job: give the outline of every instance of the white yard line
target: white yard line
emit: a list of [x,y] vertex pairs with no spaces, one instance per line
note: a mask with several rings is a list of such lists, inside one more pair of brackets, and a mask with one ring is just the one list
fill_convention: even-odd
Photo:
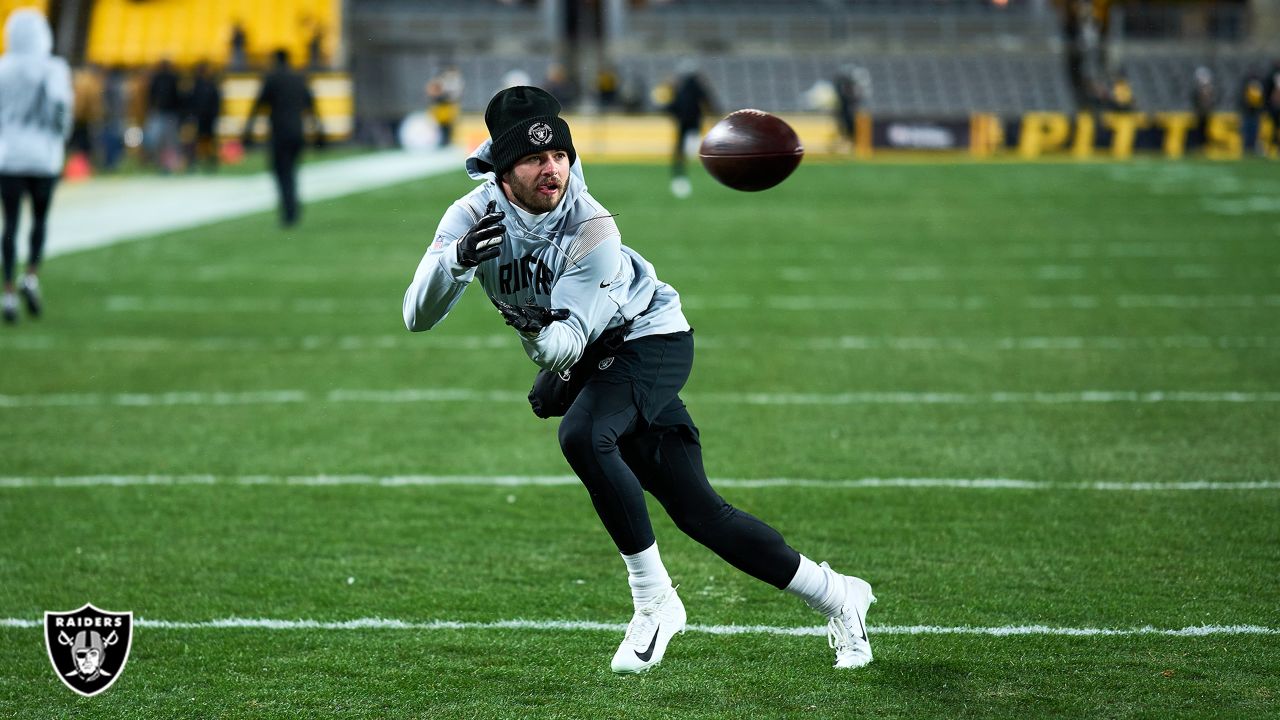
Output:
[[[1247,404],[1280,402],[1280,391],[1165,391],[1089,390],[1066,392],[1001,391],[984,393],[887,391],[812,393],[762,393],[694,392],[683,394],[686,400],[715,404],[763,406],[946,405],[1009,404],[1055,405],[1068,404],[1103,404],[1212,403]],[[527,390],[484,390],[465,388],[401,388],[388,390],[364,389],[336,389],[325,392],[285,389],[237,392],[175,391],[156,393],[65,393],[0,395],[0,407],[140,407],[266,405],[308,403],[344,403],[387,404],[439,402],[527,403]]]
[[[756,296],[728,294],[715,296],[681,295],[681,304],[693,311],[712,310],[765,310],[811,312],[892,311],[983,311],[1013,307],[1034,310],[1087,310],[1198,309],[1231,310],[1266,308],[1280,308],[1280,295],[1127,295],[1117,296],[1079,295],[1038,295],[1009,298],[978,295],[916,295],[909,297],[830,295],[770,295]],[[321,314],[394,312],[399,308],[395,301],[371,299],[352,300],[231,297],[227,298],[113,295],[104,298],[103,311],[198,314],[254,313]]]
[[[134,622],[135,627],[160,630],[246,629],[272,631],[313,630],[401,630],[420,631],[447,630],[512,630],[579,631],[621,633],[626,630],[626,624],[575,620],[532,620],[518,619],[483,622],[446,620],[410,621],[386,618],[364,618],[342,621],[295,620],[234,617],[204,621],[156,620],[138,617]],[[1144,635],[1151,636],[1196,637],[1223,635],[1280,635],[1280,629],[1255,625],[1202,625],[1179,628],[1158,628],[1150,625],[1128,628],[1057,627],[1037,624],[981,627],[920,625],[902,626],[867,626],[871,635],[938,635],[1107,637]],[[785,627],[761,625],[711,625],[689,624],[687,630],[695,633],[719,635],[825,636],[826,627]],[[44,619],[0,618],[0,627],[28,629],[43,628]]]
[[[277,196],[273,181],[266,172],[251,175],[107,177],[81,183],[62,183],[56,192],[49,219],[46,256],[52,257],[170,231],[184,229],[276,208]],[[304,203],[337,197],[455,170],[461,174],[464,157],[456,151],[421,153],[410,153],[396,150],[326,161],[304,161],[300,171],[299,190]],[[26,237],[26,227],[19,227],[20,237]],[[23,213],[24,224],[30,221],[27,213]],[[25,241],[19,247],[25,252]]]
[[[193,352],[368,351],[395,349],[486,350],[519,346],[514,333],[479,335],[420,334],[404,333],[365,335],[308,335],[292,337],[269,337],[201,336],[189,337],[151,336],[70,337],[59,334],[0,334],[0,350],[29,351],[68,350],[99,352],[156,353]],[[1280,336],[1214,336],[1196,335],[1139,337],[1093,336],[962,337],[838,335],[787,338],[784,343],[792,349],[820,351],[862,351],[885,350],[912,352],[952,351],[1112,351],[1172,349],[1280,349]],[[756,337],[699,335],[696,342],[700,349],[753,349],[760,344]]]
[[[559,487],[580,485],[579,479],[570,475],[402,475],[398,476],[344,475],[289,476],[269,475],[223,476],[208,474],[187,475],[117,475],[0,477],[0,489],[159,486],[184,486],[191,485],[323,487],[356,485],[388,488],[447,486],[511,487]],[[751,488],[798,487],[828,489],[919,488],[940,488],[988,490],[1163,492],[1266,490],[1280,490],[1280,480],[1127,482],[1107,481],[1079,482],[1062,482],[999,478],[867,478],[826,480],[806,478],[720,478],[710,481],[718,487]]]

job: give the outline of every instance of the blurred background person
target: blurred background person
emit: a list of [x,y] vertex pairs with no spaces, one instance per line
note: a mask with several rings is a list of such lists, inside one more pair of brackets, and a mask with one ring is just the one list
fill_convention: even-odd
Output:
[[270,137],[269,142],[270,161],[279,196],[280,220],[283,227],[291,227],[300,220],[301,210],[297,190],[297,168],[305,143],[304,116],[310,116],[314,125],[317,146],[324,144],[324,136],[315,108],[314,99],[304,76],[290,67],[288,52],[282,48],[274,52],[274,68],[263,75],[260,89],[248,115],[242,140],[246,147],[252,145],[255,116],[265,106],[269,108]]
[[230,60],[230,70],[238,72],[242,72],[248,69],[247,42],[247,34],[243,22],[238,19],[232,24],[229,36]]
[[578,98],[578,89],[570,77],[564,65],[560,63],[552,63],[548,68],[542,88],[548,92],[559,101],[562,107],[569,108],[574,106]]
[[23,9],[12,12],[5,24],[5,53],[0,58],[0,197],[3,207],[3,233],[0,244],[3,273],[3,294],[0,304],[4,322],[17,322],[18,303],[15,286],[16,235],[23,196],[30,198],[32,214],[26,270],[21,283],[21,293],[30,316],[38,316],[42,308],[38,277],[45,240],[47,216],[57,180],[63,168],[65,142],[70,133],[74,100],[70,70],[65,61],[52,55],[52,34],[45,17],[36,10]]
[[196,65],[186,105],[187,112],[194,125],[194,133],[193,140],[188,147],[188,169],[193,170],[200,166],[211,172],[216,172],[219,160],[218,151],[217,124],[221,112],[222,96],[219,79],[213,72],[207,62],[201,62]]
[[73,158],[87,168],[89,162],[97,162],[100,156],[96,141],[99,137],[103,116],[102,92],[103,80],[101,69],[93,65],[86,65],[74,70],[72,78],[74,96],[76,100],[74,104],[72,131],[69,143]]
[[1109,109],[1119,112],[1132,112],[1135,108],[1134,91],[1125,71],[1117,71],[1112,78],[1110,85],[1109,98]]
[[115,66],[105,72],[102,84],[102,121],[98,143],[101,150],[100,167],[105,171],[115,171],[124,156],[124,136],[128,121],[128,84],[125,72],[121,67]]
[[[1266,110],[1272,125],[1268,140],[1272,148],[1280,148],[1280,58],[1273,62],[1264,82],[1263,88]],[[1263,152],[1269,151],[1264,142]]]
[[439,129],[439,147],[445,147],[451,144],[455,125],[460,112],[464,81],[457,67],[451,64],[429,81],[426,88],[431,114]]
[[314,71],[327,68],[327,62],[325,58],[324,45],[326,30],[324,23],[319,19],[311,15],[306,15],[301,22],[308,32],[307,49],[307,69]]
[[678,198],[688,198],[691,194],[691,187],[686,168],[686,154],[690,151],[688,146],[698,142],[704,115],[716,113],[716,103],[707,83],[698,71],[696,61],[684,60],[679,65],[676,79],[673,84],[672,97],[666,108],[676,123],[676,133],[672,164],[671,192]]
[[615,68],[610,65],[603,65],[597,75],[596,80],[596,89],[597,99],[600,109],[604,111],[610,111],[616,109],[620,101],[621,80]]
[[1254,68],[1249,71],[1241,85],[1239,101],[1239,109],[1241,116],[1241,128],[1243,149],[1246,154],[1257,154],[1259,147],[1259,135],[1261,118],[1266,108],[1263,77],[1261,72]]
[[147,90],[147,113],[144,140],[151,163],[166,174],[177,169],[180,159],[180,133],[182,110],[182,96],[179,77],[169,59],[162,59],[157,65],[150,78]]
[[834,111],[838,137],[838,150],[852,152],[856,145],[855,119],[862,99],[861,90],[855,76],[855,68],[846,67],[836,74],[833,83],[836,101]]
[[1191,99],[1192,109],[1196,118],[1195,123],[1194,136],[1197,143],[1202,148],[1207,146],[1208,139],[1207,131],[1209,120],[1217,101],[1217,92],[1215,87],[1211,70],[1206,66],[1198,66],[1194,72]]

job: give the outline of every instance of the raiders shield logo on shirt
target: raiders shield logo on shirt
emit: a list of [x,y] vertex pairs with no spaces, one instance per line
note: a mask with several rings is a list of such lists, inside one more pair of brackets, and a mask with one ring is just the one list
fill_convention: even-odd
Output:
[[120,613],[101,610],[88,603],[73,612],[45,612],[45,638],[47,651],[55,672],[61,681],[72,690],[87,697],[103,692],[118,679],[128,659],[131,646],[133,612]]

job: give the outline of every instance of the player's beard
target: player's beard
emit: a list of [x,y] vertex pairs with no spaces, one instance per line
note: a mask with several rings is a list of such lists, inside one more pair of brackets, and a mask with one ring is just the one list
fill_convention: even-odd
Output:
[[[548,177],[540,175],[527,183],[522,183],[515,173],[509,173],[506,178],[506,183],[518,206],[527,211],[534,214],[540,214],[553,211],[564,196],[567,180],[556,177]],[[549,184],[553,184],[556,188],[554,194],[545,194],[539,189]]]

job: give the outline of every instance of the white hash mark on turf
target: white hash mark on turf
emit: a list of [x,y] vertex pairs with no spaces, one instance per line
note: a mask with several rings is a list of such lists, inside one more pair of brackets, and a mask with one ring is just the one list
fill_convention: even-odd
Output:
[[[276,486],[320,487],[356,485],[388,488],[446,486],[543,487],[577,486],[581,483],[575,476],[551,476],[505,475],[481,476],[459,475],[413,475],[391,476],[356,475],[280,476],[259,475],[227,476],[200,475],[179,475],[0,477],[0,489],[202,485]],[[1280,489],[1280,480],[1126,482],[1106,481],[1080,482],[1061,482],[1000,478],[869,478],[847,479],[773,478],[720,478],[710,481],[720,487],[751,488],[797,487],[824,489],[922,488],[941,488],[987,490],[1133,491],[1138,492],[1272,490]]]
[[[762,309],[803,312],[890,311],[982,311],[1009,305],[1012,301],[1002,297],[975,295],[913,295],[908,298],[878,296],[816,295],[774,295],[762,298],[728,294],[712,296],[681,296],[682,305],[691,310],[735,310],[754,311]],[[383,308],[383,301],[375,298],[344,300],[309,298],[209,298],[178,296],[151,296],[114,295],[103,298],[105,312],[188,314],[203,313],[296,314],[319,314],[323,315],[378,312]],[[1025,296],[1018,301],[1023,308],[1038,310],[1159,309],[1240,309],[1280,307],[1280,295],[1132,295],[1110,296],[1068,294]]]
[[[437,335],[424,342],[422,338],[402,333],[370,335],[311,335],[267,338],[214,336],[177,338],[154,336],[118,336],[78,339],[54,335],[0,336],[0,350],[9,351],[87,350],[93,352],[213,353],[222,352],[338,351],[361,352],[407,349],[466,351],[483,351],[513,347],[517,341],[509,334],[475,335]],[[871,336],[841,335],[795,337],[787,340],[794,348],[829,351],[872,351],[885,350],[915,352],[955,351],[960,352],[1002,351],[1113,351],[1181,349],[1280,349],[1280,336],[1218,336],[1190,335],[1131,337],[1107,336],[940,337],[932,336]],[[760,343],[757,339],[728,336],[711,336],[698,339],[699,349],[724,350],[752,349]]]
[[[275,630],[521,630],[622,632],[627,627],[623,624],[584,621],[515,619],[486,622],[437,620],[429,621],[409,621],[386,618],[364,618],[340,621],[296,620],[233,617],[206,621],[174,621],[137,618],[134,624],[139,627],[158,629],[252,629]],[[1172,629],[1158,628],[1150,625],[1133,628],[1087,628],[1057,627],[1037,624],[987,627],[919,625],[903,626],[873,626],[868,629],[872,635],[980,635],[1001,637],[1016,636],[1076,636],[1081,637],[1150,635],[1184,637],[1198,637],[1214,635],[1280,635],[1280,629],[1255,625],[1203,625]],[[827,634],[826,627],[783,627],[760,625],[708,625],[690,624],[687,628],[690,632],[718,635],[756,635],[819,636]],[[38,628],[43,626],[43,620],[21,618],[2,618],[0,627],[19,628]]]
[[[1001,391],[986,393],[885,391],[845,392],[732,393],[728,392],[687,393],[686,400],[712,403],[770,406],[812,405],[827,406],[860,405],[1079,404],[1108,403],[1280,403],[1280,391],[1168,391],[1088,390],[1069,392]],[[300,390],[272,390],[237,392],[177,391],[157,393],[71,393],[0,395],[0,407],[77,407],[110,406],[142,407],[187,405],[200,406],[279,404],[312,402],[403,403],[426,402],[527,402],[526,391],[459,388],[403,388],[386,390],[336,389],[323,394]]]

